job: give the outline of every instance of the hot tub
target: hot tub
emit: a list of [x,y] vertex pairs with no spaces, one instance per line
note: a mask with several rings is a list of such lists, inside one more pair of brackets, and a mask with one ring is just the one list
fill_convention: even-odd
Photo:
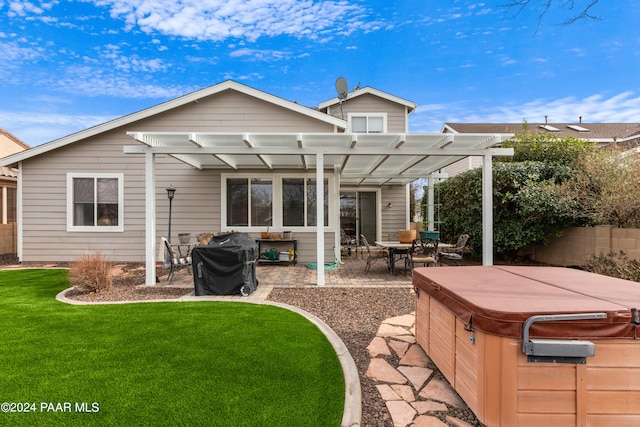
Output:
[[640,284],[568,268],[548,267],[469,266],[460,267],[418,268],[413,271],[413,284],[416,291],[416,339],[458,393],[474,412],[480,421],[488,426],[640,426],[640,349],[639,330]]

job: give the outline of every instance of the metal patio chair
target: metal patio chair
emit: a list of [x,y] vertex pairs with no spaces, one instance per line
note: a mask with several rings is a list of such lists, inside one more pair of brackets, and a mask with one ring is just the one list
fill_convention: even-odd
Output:
[[191,274],[191,266],[192,262],[190,253],[184,254],[184,255],[177,251],[175,249],[167,239],[162,238],[168,257],[170,271],[167,279],[171,285],[173,280],[175,272],[179,270],[184,267],[187,267],[188,273]]
[[469,234],[463,234],[459,236],[455,246],[447,248],[441,248],[439,254],[440,258],[454,262],[456,264],[463,265],[465,248],[469,239]]
[[384,259],[389,267],[389,256],[388,251],[382,248],[376,247],[371,247],[368,241],[362,233],[360,236],[360,241],[364,248],[363,253],[366,257],[365,273],[370,270],[371,265],[380,259]]
[[341,236],[340,240],[341,248],[341,253],[346,252],[348,256],[351,256],[353,251],[355,250],[357,256],[357,237],[348,235],[343,229],[340,230]]
[[413,243],[405,263],[405,276],[408,268],[411,272],[418,263],[424,266],[436,266],[439,260],[438,251],[438,240],[426,238],[424,239],[416,239]]

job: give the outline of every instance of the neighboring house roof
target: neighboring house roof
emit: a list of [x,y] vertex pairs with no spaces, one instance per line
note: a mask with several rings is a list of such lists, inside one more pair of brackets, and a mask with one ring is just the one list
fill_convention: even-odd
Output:
[[4,178],[17,179],[17,170],[10,168],[2,166],[0,166],[0,177]]
[[241,84],[231,80],[227,81],[193,92],[157,105],[107,122],[67,136],[7,157],[0,160],[0,164],[9,165],[62,147],[73,143],[158,114],[227,90],[234,90],[256,98],[327,123],[343,130],[347,128],[347,123],[343,120],[293,102]]
[[9,155],[26,150],[30,148],[30,146],[5,129],[0,128],[0,157],[8,156]]
[[[343,102],[367,94],[374,95],[387,100],[393,102],[406,106],[410,115],[416,108],[418,104],[407,100],[367,86],[363,88],[355,90],[349,93],[347,97]],[[336,97],[319,104],[318,108],[322,110],[335,105],[340,104],[340,99]]]
[[599,143],[615,143],[629,148],[640,145],[640,123],[581,123],[526,123],[526,125],[522,123],[445,123],[442,130],[443,133],[512,133],[516,134],[525,132],[525,125],[527,133],[538,132],[560,136],[572,136],[581,139]]

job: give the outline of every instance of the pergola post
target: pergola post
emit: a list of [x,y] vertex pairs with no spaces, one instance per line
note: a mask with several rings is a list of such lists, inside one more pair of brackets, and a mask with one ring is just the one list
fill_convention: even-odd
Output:
[[156,260],[155,256],[156,246],[156,220],[155,175],[155,155],[151,150],[145,153],[145,244],[145,271],[146,275],[145,284],[149,286],[156,284],[156,273],[155,268]]
[[426,230],[433,231],[434,229],[434,220],[435,222],[434,215],[435,209],[434,190],[434,186],[435,182],[434,173],[433,173],[428,176],[427,199],[427,218],[426,218],[428,225]]
[[493,266],[493,191],[492,168],[492,155],[483,155],[482,178],[482,212],[483,248],[482,261],[484,266]]
[[325,286],[324,273],[324,265],[325,261],[324,252],[324,154],[319,150],[316,154],[316,185],[317,235],[317,286]]

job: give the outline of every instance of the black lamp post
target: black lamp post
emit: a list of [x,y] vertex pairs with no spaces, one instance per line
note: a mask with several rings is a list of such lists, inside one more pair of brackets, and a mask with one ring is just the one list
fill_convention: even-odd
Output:
[[173,200],[176,189],[171,186],[173,185],[170,185],[170,186],[166,188],[167,194],[167,196],[169,200],[169,207],[168,228],[168,234],[167,239],[170,243],[171,241],[171,226],[172,204],[172,200]]

